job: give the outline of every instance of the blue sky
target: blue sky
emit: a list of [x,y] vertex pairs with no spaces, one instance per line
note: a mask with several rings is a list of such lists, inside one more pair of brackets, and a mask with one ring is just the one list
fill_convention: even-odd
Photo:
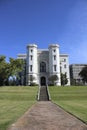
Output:
[[11,57],[16,58],[18,53],[26,53],[26,48],[27,44],[32,43],[36,43],[38,46],[38,48],[48,48],[48,45],[52,43],[56,43],[60,45],[60,53],[65,53],[69,54],[69,62],[70,64],[77,63],[87,63],[87,0],[0,0],[0,53],[1,55],[5,55],[7,58]]

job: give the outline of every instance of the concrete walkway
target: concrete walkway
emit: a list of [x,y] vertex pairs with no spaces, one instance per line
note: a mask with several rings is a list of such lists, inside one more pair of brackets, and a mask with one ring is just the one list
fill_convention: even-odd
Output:
[[73,116],[66,112],[56,105],[49,101],[42,101],[38,102],[33,106],[19,119],[18,120],[15,124],[11,124],[13,125],[7,130],[87,130],[87,125],[82,122]]

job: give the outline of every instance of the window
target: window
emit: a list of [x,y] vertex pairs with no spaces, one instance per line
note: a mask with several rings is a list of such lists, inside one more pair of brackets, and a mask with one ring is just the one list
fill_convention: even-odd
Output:
[[53,51],[56,52],[55,48]]
[[54,60],[56,60],[56,55],[54,55]]
[[60,65],[60,72],[62,72],[62,67]]
[[66,68],[66,64],[65,63],[64,68]]
[[67,72],[65,72],[66,77],[67,76]]
[[32,71],[32,65],[30,65],[30,71]]
[[31,50],[31,54],[33,52],[32,48]]
[[46,63],[45,62],[41,62],[40,65],[40,72],[46,72]]
[[32,54],[31,56],[30,54],[30,60],[34,59],[33,58]]
[[56,65],[54,65],[54,71],[56,71]]
[[66,62],[66,59],[64,59],[64,62]]

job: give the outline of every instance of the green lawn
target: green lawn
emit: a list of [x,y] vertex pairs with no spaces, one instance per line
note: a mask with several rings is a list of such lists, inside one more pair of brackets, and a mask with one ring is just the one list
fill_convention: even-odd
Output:
[[22,87],[24,86],[20,87],[21,86],[17,87],[16,86],[14,87],[0,87],[0,130],[7,130],[5,129],[9,127],[8,126],[14,122],[26,111],[36,102],[36,98],[38,90],[38,87],[34,86],[36,87]]
[[76,86],[68,87],[70,86],[66,87],[58,87],[54,86],[56,87],[49,87],[50,94],[51,96],[51,100],[55,103],[62,107],[63,108],[67,111],[68,111],[76,116],[82,120],[87,123],[87,86]]

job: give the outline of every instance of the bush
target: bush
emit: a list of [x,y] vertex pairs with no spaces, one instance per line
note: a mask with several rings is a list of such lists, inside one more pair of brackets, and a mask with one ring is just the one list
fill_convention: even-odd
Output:
[[54,86],[54,84],[52,83],[47,84],[50,86]]
[[31,85],[29,86],[38,86],[38,84],[33,82],[29,84]]

